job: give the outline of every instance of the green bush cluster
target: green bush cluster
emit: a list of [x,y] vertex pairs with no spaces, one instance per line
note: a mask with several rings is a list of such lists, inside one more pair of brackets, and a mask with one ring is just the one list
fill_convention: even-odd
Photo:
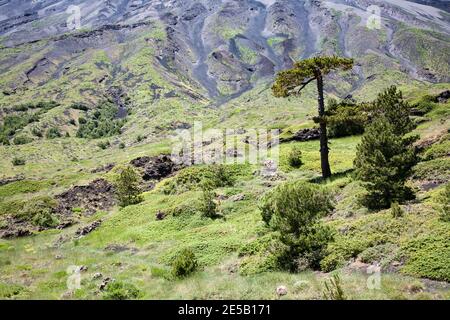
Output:
[[438,211],[440,215],[440,219],[445,222],[450,222],[450,183],[447,183],[445,187],[441,192],[437,198],[437,202],[435,207]]
[[27,221],[31,223],[36,226],[46,228],[51,228],[55,227],[59,224],[59,220],[55,217],[54,213],[54,209],[58,203],[55,200],[49,197],[40,197],[27,202],[21,211],[13,213],[14,217],[20,221]]
[[22,135],[14,137],[13,142],[14,145],[22,145],[30,143],[34,140],[33,139],[25,135]]
[[331,196],[329,192],[321,186],[301,181],[296,181],[282,184],[263,197],[260,207],[263,220],[273,230],[279,233],[279,240],[288,247],[281,258],[280,264],[285,266],[294,272],[300,268],[308,267],[314,269],[320,269],[320,262],[325,255],[327,244],[333,240],[333,235],[331,229],[323,224],[320,220],[332,210]]
[[242,174],[245,169],[235,165],[212,165],[208,166],[195,166],[184,169],[175,177],[164,184],[161,188],[162,192],[166,194],[179,194],[188,191],[201,189],[202,184],[206,183],[213,189],[222,187],[233,186],[237,178]]
[[[29,124],[39,121],[40,117],[51,109],[56,107],[60,104],[51,101],[49,102],[41,102],[34,104],[29,104],[12,107],[16,112],[20,112],[20,114],[16,114],[8,115],[4,117],[3,122],[0,126],[0,143],[4,145],[9,145],[11,140],[17,132],[18,132],[24,128]],[[30,138],[26,139],[20,138],[16,141],[13,141],[13,143],[18,144],[23,144],[28,143],[32,141]],[[39,110],[28,113],[27,111],[31,109],[37,109]]]
[[109,102],[104,102],[95,109],[89,112],[86,121],[82,121],[81,118],[79,120],[80,126],[77,132],[77,137],[82,138],[98,139],[100,138],[109,137],[120,134],[122,128],[126,121],[125,119],[118,119],[117,114],[118,110],[116,106]]
[[215,202],[216,195],[213,189],[214,187],[210,184],[208,182],[204,182],[202,185],[202,196],[201,196],[199,209],[202,214],[203,217],[210,218],[215,218],[217,215],[217,205]]
[[188,249],[184,249],[179,252],[172,263],[172,275],[177,278],[181,278],[186,277],[196,271],[198,264],[196,257],[192,250]]
[[100,149],[105,150],[111,146],[110,142],[108,141],[101,141],[103,142],[99,142],[97,145]]
[[391,206],[391,214],[393,218],[398,218],[403,217],[405,213],[403,209],[400,206],[398,202],[393,202]]
[[365,112],[366,105],[356,103],[351,100],[345,100],[339,103],[336,100],[332,99],[328,102],[328,106],[326,112],[326,119],[328,126],[328,136],[334,138],[363,134],[365,126],[369,120],[367,112]]
[[291,167],[295,168],[299,168],[301,167],[303,163],[302,158],[302,152],[299,146],[294,146],[289,152],[287,156],[288,163]]
[[103,300],[134,300],[138,299],[142,297],[142,293],[137,287],[132,284],[119,281],[113,281],[107,285],[103,294]]
[[54,127],[53,127],[49,129],[48,129],[46,133],[46,138],[49,139],[53,139],[60,138],[62,136],[61,133],[58,128]]
[[436,143],[426,149],[423,155],[424,160],[427,161],[436,159],[444,157],[450,155],[450,135],[447,134],[439,143]]

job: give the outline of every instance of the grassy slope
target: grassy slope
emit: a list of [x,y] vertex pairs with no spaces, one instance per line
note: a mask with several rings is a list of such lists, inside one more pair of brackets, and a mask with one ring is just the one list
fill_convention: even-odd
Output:
[[[102,296],[97,290],[100,280],[92,280],[93,273],[100,272],[105,276],[133,283],[144,292],[146,298],[276,298],[274,291],[277,285],[287,285],[290,293],[287,298],[321,298],[322,284],[327,275],[307,272],[296,274],[280,272],[258,272],[270,269],[270,254],[260,244],[269,234],[262,224],[257,205],[259,196],[269,189],[265,181],[248,173],[233,187],[221,189],[217,193],[228,195],[243,193],[248,197],[242,202],[221,201],[220,209],[227,219],[212,220],[201,218],[200,214],[187,214],[160,221],[155,220],[155,212],[191,203],[201,195],[195,190],[178,195],[166,195],[157,190],[146,194],[142,204],[91,217],[85,223],[102,217],[105,221],[98,230],[79,240],[70,240],[77,226],[61,231],[49,231],[27,238],[0,242],[0,294],[17,298],[98,298]],[[450,273],[447,269],[449,255],[447,239],[450,233],[450,226],[438,220],[436,212],[431,209],[434,197],[440,190],[419,194],[422,203],[408,205],[406,217],[395,220],[387,212],[369,213],[355,203],[355,196],[362,188],[345,174],[327,183],[340,197],[336,212],[327,222],[338,230],[346,228],[352,231],[338,236],[329,260],[362,256],[369,262],[373,256],[385,263],[398,258],[397,253],[410,257],[400,274],[382,273],[382,290],[367,290],[366,285],[368,275],[343,269],[344,289],[350,298],[376,299],[419,298],[449,298],[449,291],[442,286],[411,278],[407,274],[422,277],[445,279]],[[304,178],[309,179],[318,177],[318,142],[282,144],[281,157],[286,179]],[[171,258],[183,247],[192,247],[199,260],[202,270],[188,279],[175,281],[166,278]],[[344,172],[351,168],[358,137],[333,140],[331,159],[335,172]],[[67,296],[66,270],[69,265],[86,265],[90,269],[82,275],[82,289]],[[157,154],[164,150],[163,144],[154,148],[150,145],[132,148],[123,153],[115,152],[114,161],[120,163],[139,154]],[[293,145],[299,145],[303,151],[305,165],[299,170],[288,170],[284,157]],[[2,196],[11,196],[11,192],[19,193],[16,198],[33,195],[34,185],[28,188],[20,183],[0,188]],[[58,175],[42,166],[39,171],[31,165],[23,170],[29,175],[34,172],[35,176],[58,180]],[[93,178],[93,176],[74,172],[73,168],[66,168],[59,172],[61,184],[73,173],[73,181]],[[435,110],[431,115],[435,119],[417,129],[422,132],[441,125],[442,111]],[[122,245],[135,250],[116,253],[104,249],[111,244]],[[99,150],[99,162],[112,160],[112,156]],[[249,246],[259,248],[251,255],[238,255]],[[99,164],[87,159],[81,166],[89,167]],[[38,184],[43,187],[38,193],[46,193],[46,180]],[[57,240],[68,236],[68,241],[60,244]],[[55,160],[62,165],[67,159],[61,158]]]
[[[101,228],[84,238],[53,246],[61,236],[72,236],[77,227],[61,231],[49,231],[27,238],[0,242],[0,298],[11,296],[26,298],[61,298],[66,291],[67,267],[71,265],[85,265],[90,268],[83,275],[82,289],[74,293],[74,298],[95,298],[99,280],[91,280],[94,273],[100,272],[107,276],[133,283],[145,292],[145,298],[274,298],[276,285],[286,284],[291,292],[286,298],[320,298],[324,275],[307,272],[296,275],[280,272],[257,273],[270,268],[270,256],[258,242],[271,236],[263,227],[257,205],[259,196],[269,189],[267,183],[256,177],[249,176],[234,187],[218,191],[227,194],[246,193],[247,200],[240,202],[222,201],[221,208],[227,220],[203,220],[199,214],[171,217],[163,221],[155,221],[155,213],[198,198],[200,193],[192,191],[179,195],[164,195],[157,191],[145,194],[145,203],[122,210],[99,214],[84,223],[102,216],[105,221]],[[141,155],[154,155],[170,152],[170,142],[167,136],[171,122],[202,120],[205,127],[236,128],[282,128],[287,133],[312,124],[311,118],[315,111],[315,92],[310,87],[301,98],[275,99],[264,84],[217,108],[206,107],[208,101],[187,99],[184,95],[166,99],[154,99],[150,85],[157,84],[162,95],[172,90],[191,89],[190,84],[181,81],[173,75],[160,76],[161,70],[154,62],[154,51],[142,48],[146,38],[164,40],[164,34],[159,30],[144,34],[133,42],[137,50],[116,46],[105,55],[103,50],[93,50],[71,63],[72,71],[60,78],[49,82],[43,87],[33,87],[19,95],[23,101],[56,97],[58,93],[65,92],[62,105],[46,115],[41,125],[67,121],[63,114],[70,103],[92,97],[91,90],[99,90],[97,79],[114,71],[114,60],[119,57],[125,73],[114,84],[131,88],[130,95],[133,104],[124,135],[108,139],[113,145],[105,151],[97,146],[98,142],[72,138],[41,140],[22,146],[0,146],[0,166],[7,177],[24,173],[28,180],[0,188],[0,214],[10,209],[13,201],[25,201],[34,196],[58,193],[75,184],[86,183],[101,175],[91,175],[90,170],[108,163],[124,163]],[[344,287],[349,296],[355,298],[449,298],[449,291],[429,286],[426,293],[411,293],[410,285],[418,281],[408,276],[444,279],[448,276],[448,225],[438,221],[436,212],[431,209],[438,190],[420,194],[421,203],[408,205],[406,217],[394,221],[387,212],[370,213],[356,204],[355,194],[361,193],[361,187],[345,174],[328,183],[340,199],[335,215],[326,222],[338,229],[349,228],[352,232],[338,235],[330,261],[337,264],[360,255],[369,259],[380,254],[386,263],[402,257],[384,254],[391,247],[393,253],[410,257],[401,274],[382,273],[382,290],[366,290],[367,275],[343,270]],[[426,91],[433,93],[448,89],[448,85],[429,85],[409,79],[395,68],[387,68],[379,56],[367,54],[361,59],[368,76],[376,76],[353,94],[359,100],[371,100],[387,85],[398,84],[408,97],[414,98]],[[281,165],[287,179],[312,179],[319,175],[318,142],[283,144],[281,150]],[[183,281],[166,280],[163,275],[175,253],[184,246],[191,247],[199,258],[202,271]],[[331,162],[335,172],[345,172],[351,168],[359,137],[331,140]],[[448,129],[448,104],[429,114],[433,120],[420,125],[418,131],[424,138]],[[40,58],[45,45],[39,42],[32,51],[36,53],[4,77],[5,83],[22,73]],[[294,145],[299,145],[303,152],[304,166],[296,171],[287,167],[285,156]],[[136,253],[111,253],[104,248],[112,244],[119,244],[138,249]],[[6,107],[16,104],[15,97],[0,93],[0,104]],[[440,169],[441,162],[449,162],[445,157],[436,165],[431,161],[424,164],[426,173]],[[247,245],[261,248],[250,255],[239,257],[239,252]],[[25,166],[15,167],[11,162],[14,157],[27,159]],[[135,143],[138,135],[146,137],[141,143]],[[127,146],[124,151],[118,145],[123,140]]]

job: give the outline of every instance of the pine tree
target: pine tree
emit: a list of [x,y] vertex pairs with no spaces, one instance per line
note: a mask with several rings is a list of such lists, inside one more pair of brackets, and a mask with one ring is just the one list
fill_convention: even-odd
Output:
[[375,119],[367,129],[360,144],[357,148],[357,154],[355,162],[356,172],[356,177],[364,182],[368,193],[364,200],[365,204],[371,209],[389,208],[393,202],[401,202],[412,197],[412,191],[405,184],[406,180],[410,174],[412,168],[417,162],[417,158],[416,151],[412,144],[415,140],[415,136],[406,138],[402,135],[397,135],[395,126],[385,117],[382,116]]
[[120,172],[115,184],[116,192],[119,201],[121,206],[124,207],[142,202],[141,189],[139,185],[141,178],[137,172],[130,166],[128,166]]
[[329,152],[327,132],[327,127],[325,119],[324,86],[324,76],[335,70],[348,70],[352,68],[354,62],[353,59],[343,58],[333,56],[331,57],[315,57],[303,60],[295,63],[293,68],[279,73],[272,88],[273,94],[277,97],[286,97],[294,95],[299,95],[304,88],[311,82],[316,81],[318,92],[318,115],[317,120],[320,124],[321,132],[320,145],[322,174],[323,178],[327,178],[331,176],[331,170],[329,162]]
[[379,95],[372,105],[372,116],[375,117],[384,116],[392,125],[394,129],[394,133],[397,135],[405,135],[414,129],[414,124],[409,116],[410,114],[411,106],[407,102],[403,100],[402,92],[398,90],[396,86],[391,86]]

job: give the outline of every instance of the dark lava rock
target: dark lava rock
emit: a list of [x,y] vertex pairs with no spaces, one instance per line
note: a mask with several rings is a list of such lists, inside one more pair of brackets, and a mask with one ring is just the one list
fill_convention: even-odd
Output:
[[11,183],[24,180],[26,178],[22,175],[20,175],[13,177],[9,177],[0,179],[0,186],[2,186]]
[[114,244],[110,244],[104,249],[107,251],[118,253],[129,251],[132,253],[135,253],[139,251],[135,248],[131,248],[124,245]]
[[116,281],[113,279],[108,277],[106,278],[102,281],[102,282],[99,287],[99,290],[103,291],[107,286],[110,283]]
[[205,7],[200,3],[195,3],[194,5],[187,10],[186,11],[183,15],[182,18],[184,21],[189,21],[193,20],[200,15],[206,12],[207,11]]
[[171,160],[169,156],[165,155],[161,155],[154,157],[149,157],[147,156],[138,158],[131,161],[130,164],[137,168],[141,168],[143,173],[142,177],[145,181],[154,180],[160,180],[165,178],[171,175],[182,168],[180,165],[178,165]]
[[166,213],[159,211],[156,214],[156,220],[161,221],[165,219],[166,215]]
[[9,239],[13,238],[24,237],[32,235],[34,233],[30,230],[31,229],[18,227],[19,228],[9,228],[5,230],[0,231],[0,239]]
[[98,228],[101,225],[102,221],[100,220],[98,220],[84,227],[78,229],[75,234],[76,236],[81,237],[86,235],[92,232]]
[[55,211],[62,215],[73,215],[72,208],[83,208],[86,215],[91,215],[100,210],[108,210],[116,204],[117,200],[115,194],[113,185],[104,179],[98,179],[85,186],[76,186],[69,190],[55,197],[59,203]]
[[437,102],[442,103],[446,103],[450,98],[450,90],[447,90],[439,94],[436,98]]
[[320,139],[320,135],[321,133],[320,128],[312,128],[310,129],[303,129],[294,134],[291,138],[285,139],[283,139],[283,142],[296,141],[304,142],[305,141],[317,140]]
[[106,173],[111,171],[115,166],[115,164],[113,163],[109,164],[107,164],[105,165],[92,170],[91,173],[102,173],[102,172]]
[[412,116],[416,116],[421,117],[425,115],[426,113],[426,111],[418,109],[419,108],[411,108],[410,111],[410,115]]

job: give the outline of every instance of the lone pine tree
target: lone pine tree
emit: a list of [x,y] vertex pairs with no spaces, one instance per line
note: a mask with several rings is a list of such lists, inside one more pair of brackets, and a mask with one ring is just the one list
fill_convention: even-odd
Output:
[[383,92],[379,94],[376,100],[372,104],[369,110],[373,117],[384,116],[388,122],[392,124],[394,132],[394,134],[401,136],[411,132],[414,128],[414,124],[409,115],[410,115],[411,107],[403,98],[402,92],[395,86],[391,86]]
[[140,182],[141,178],[137,172],[130,166],[128,166],[121,171],[115,182],[116,195],[117,195],[120,205],[124,207],[142,202],[143,198],[142,199],[141,193]]
[[325,119],[324,86],[324,76],[335,70],[348,70],[352,68],[354,63],[353,59],[332,56],[330,57],[315,57],[296,62],[293,68],[288,70],[283,71],[278,74],[272,89],[274,96],[279,97],[286,97],[294,95],[300,95],[301,91],[311,82],[316,81],[318,92],[318,115],[317,119],[320,125],[321,131],[320,143],[321,161],[322,174],[323,178],[327,178],[331,176],[331,170],[329,162],[329,152],[327,132],[327,127]]
[[406,137],[396,134],[396,129],[390,121],[384,116],[380,116],[373,121],[366,130],[361,142],[357,148],[357,153],[355,161],[356,173],[357,178],[364,182],[368,193],[364,198],[365,205],[371,209],[376,209],[389,208],[393,202],[401,202],[412,197],[412,191],[405,184],[406,180],[410,174],[413,166],[417,163],[417,157],[415,148],[413,144],[415,137]]

